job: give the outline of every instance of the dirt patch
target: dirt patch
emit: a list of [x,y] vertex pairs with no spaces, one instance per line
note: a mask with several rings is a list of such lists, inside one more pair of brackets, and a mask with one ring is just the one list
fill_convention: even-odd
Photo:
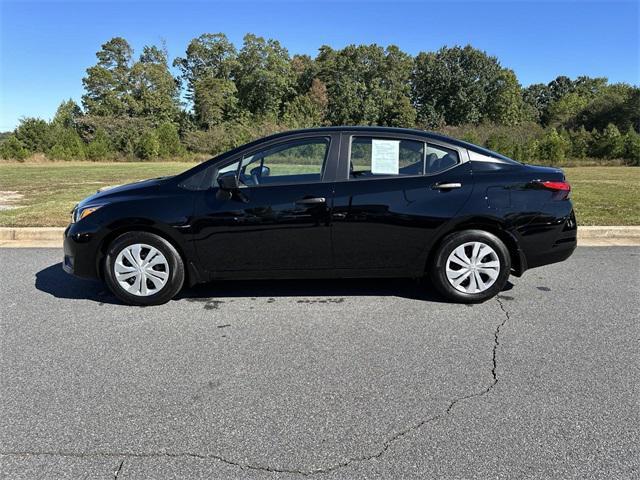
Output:
[[0,211],[15,209],[21,207],[15,204],[20,201],[24,196],[23,194],[20,194],[16,191],[0,191]]

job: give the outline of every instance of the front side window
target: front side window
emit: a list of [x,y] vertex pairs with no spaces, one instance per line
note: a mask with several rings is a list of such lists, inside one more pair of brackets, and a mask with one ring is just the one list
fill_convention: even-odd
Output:
[[460,163],[459,155],[455,150],[439,146],[428,144],[426,152],[426,174],[433,174],[441,172],[450,168]]
[[[311,183],[320,182],[329,147],[329,139],[324,137],[297,140],[276,145],[244,157],[240,163],[239,179],[241,183],[247,186],[278,184]],[[233,165],[237,167],[237,162]]]
[[424,171],[424,160],[425,144],[419,141],[368,137],[353,137],[351,142],[350,159],[350,170],[349,179],[362,179],[375,177],[413,175],[422,175]]

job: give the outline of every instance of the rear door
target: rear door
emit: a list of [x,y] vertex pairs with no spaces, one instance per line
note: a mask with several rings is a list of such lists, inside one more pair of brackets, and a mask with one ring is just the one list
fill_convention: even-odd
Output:
[[220,166],[216,175],[237,175],[242,186],[231,195],[220,190],[215,179],[211,189],[201,193],[196,203],[195,242],[201,264],[214,276],[233,276],[234,272],[268,273],[271,277],[276,272],[327,270],[333,268],[330,228],[330,211],[332,195],[331,166],[335,167],[339,142],[339,134],[332,141],[332,134],[287,138],[261,147],[257,147]]
[[334,197],[333,220],[333,244],[335,265],[338,270],[362,272],[368,274],[396,274],[423,270],[427,249],[444,224],[451,220],[462,207],[472,191],[472,178],[466,150],[439,143],[428,143],[424,137],[419,136],[353,132],[343,134],[341,152]]

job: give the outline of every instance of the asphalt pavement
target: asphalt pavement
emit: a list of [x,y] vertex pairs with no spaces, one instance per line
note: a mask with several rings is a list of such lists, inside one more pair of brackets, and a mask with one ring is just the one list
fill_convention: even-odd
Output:
[[190,289],[165,306],[142,308],[121,305],[101,283],[76,279],[62,273],[60,249],[0,249],[0,478],[142,479],[149,478],[335,479],[350,478],[640,478],[640,247],[580,248],[567,262],[529,271],[523,278],[514,278],[498,298],[473,306],[450,304],[429,292],[428,285],[409,280],[277,281],[213,283]]

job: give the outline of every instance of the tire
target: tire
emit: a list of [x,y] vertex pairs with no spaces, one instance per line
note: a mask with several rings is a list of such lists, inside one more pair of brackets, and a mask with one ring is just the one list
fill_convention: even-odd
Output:
[[453,233],[445,237],[436,251],[429,269],[430,280],[439,293],[447,299],[459,303],[479,303],[493,297],[503,289],[509,277],[511,268],[511,258],[507,248],[499,238],[488,232],[481,230],[467,230]]
[[115,296],[127,304],[140,306],[157,305],[164,304],[174,297],[182,288],[185,277],[184,265],[180,255],[170,242],[155,234],[144,232],[129,232],[118,237],[109,245],[104,267],[106,283]]

